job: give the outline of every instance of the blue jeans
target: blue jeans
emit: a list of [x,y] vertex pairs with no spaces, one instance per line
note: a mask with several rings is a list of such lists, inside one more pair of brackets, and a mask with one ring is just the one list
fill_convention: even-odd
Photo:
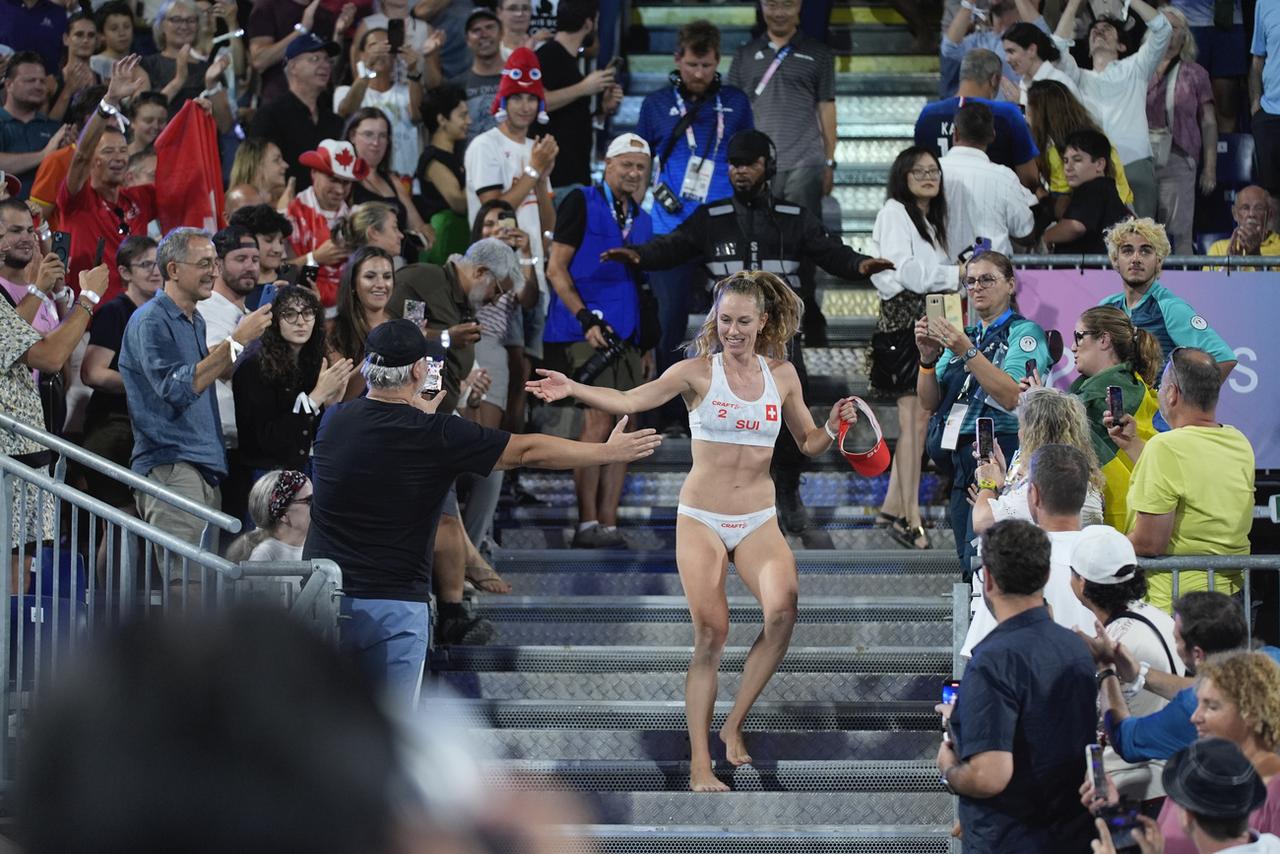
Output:
[[[955,537],[956,549],[964,578],[967,582],[972,576],[971,560],[977,553],[971,542],[975,536],[972,524],[972,509],[967,501],[968,488],[974,482],[977,462],[973,455],[974,436],[961,437],[956,450],[952,452],[954,470],[949,502],[949,515]],[[997,434],[996,438],[1007,462],[1011,460],[1019,445],[1019,440],[1016,434]]]
[[[702,286],[703,278],[699,265],[689,263],[671,269],[649,272],[649,281],[658,303],[661,335],[656,351],[656,369],[659,375],[685,356],[678,349],[685,339],[694,288]],[[660,407],[660,421],[662,426],[687,423],[687,411],[681,398],[677,397]]]
[[345,598],[341,602],[341,614],[344,619],[341,627],[339,649],[353,657],[357,665],[394,705],[404,709],[413,709],[416,705],[430,641],[430,612],[428,603],[400,600]]

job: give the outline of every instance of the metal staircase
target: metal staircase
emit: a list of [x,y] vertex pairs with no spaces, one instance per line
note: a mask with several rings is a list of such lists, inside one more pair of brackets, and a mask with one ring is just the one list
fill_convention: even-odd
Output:
[[[596,823],[569,827],[567,852],[832,852],[940,852],[952,850],[953,799],[940,787],[933,761],[938,746],[938,683],[953,672],[953,583],[959,577],[949,529],[930,528],[933,550],[906,552],[871,524],[887,478],[861,479],[834,453],[816,461],[800,486],[815,525],[801,537],[791,536],[800,572],[799,615],[789,653],[746,722],[753,766],[734,769],[719,754],[717,772],[733,789],[725,794],[688,792],[688,748],[682,700],[693,635],[674,562],[675,499],[690,463],[688,440],[668,439],[657,454],[630,469],[619,520],[632,550],[586,552],[567,549],[575,521],[572,478],[566,473],[520,474],[521,485],[540,499],[539,505],[501,507],[495,568],[516,588],[509,597],[483,596],[479,607],[499,627],[495,647],[438,649],[431,658],[435,682],[453,692],[447,705],[495,757],[486,767],[493,785],[564,788],[579,793]],[[911,36],[887,3],[837,4],[829,36],[838,56],[839,172],[823,218],[853,246],[865,250],[893,156],[910,142],[915,116],[936,85],[936,57],[911,56]],[[615,127],[619,132],[635,122],[643,95],[666,82],[676,28],[686,21],[705,16],[721,27],[725,54],[747,36],[755,11],[751,4],[663,3],[648,0],[635,4],[629,92]],[[865,393],[865,351],[879,303],[871,287],[822,280],[831,347],[806,350],[814,409],[843,393]],[[714,726],[719,725],[739,684],[742,662],[760,627],[760,609],[731,569],[728,586],[731,620]],[[941,520],[942,483],[927,473],[920,489],[930,518]],[[544,411],[544,430],[574,436],[570,410]],[[892,405],[878,409],[887,436],[897,436]]]

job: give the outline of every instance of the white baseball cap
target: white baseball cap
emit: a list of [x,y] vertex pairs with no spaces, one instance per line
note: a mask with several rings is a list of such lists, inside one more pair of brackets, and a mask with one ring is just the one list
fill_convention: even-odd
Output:
[[1133,578],[1136,570],[1137,558],[1132,544],[1126,536],[1109,525],[1092,525],[1083,530],[1071,555],[1070,566],[1075,573],[1086,580],[1099,584],[1110,585],[1125,583]]
[[651,156],[650,148],[646,140],[634,133],[622,133],[613,139],[608,147],[605,157],[608,159],[628,153],[640,153],[646,156]]

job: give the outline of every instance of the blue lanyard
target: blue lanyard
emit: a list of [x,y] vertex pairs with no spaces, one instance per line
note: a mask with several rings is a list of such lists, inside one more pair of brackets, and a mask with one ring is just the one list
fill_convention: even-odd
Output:
[[[626,241],[632,228],[634,216],[631,200],[627,200],[625,207],[626,211],[625,220],[621,226],[621,230],[623,241]],[[617,213],[613,194],[609,186],[606,182],[602,182],[601,187],[608,203],[611,213],[616,219]]]
[[990,324],[983,326],[980,321],[978,328],[978,341],[974,343],[980,348],[982,341],[991,330],[998,328],[1002,325],[1012,316],[1013,312],[1012,308],[1007,308],[1001,315]]
[[[717,117],[715,142],[710,156],[714,159],[723,139],[725,127],[724,115],[720,96],[717,92],[714,107]],[[691,155],[696,154],[696,139],[691,125],[685,129],[686,139]],[[674,98],[681,117],[686,115],[686,107],[683,99],[679,92],[679,87],[674,87]]]

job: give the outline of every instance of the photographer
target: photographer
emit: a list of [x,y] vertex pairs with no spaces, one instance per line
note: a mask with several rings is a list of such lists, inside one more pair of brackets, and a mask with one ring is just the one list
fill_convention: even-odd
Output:
[[[644,335],[636,276],[625,264],[600,259],[607,250],[650,240],[653,222],[632,197],[645,186],[650,164],[650,147],[640,136],[628,133],[615,138],[607,149],[603,184],[570,192],[560,206],[546,274],[553,288],[544,336],[547,366],[587,383],[624,392],[639,386],[651,369],[641,361]],[[575,548],[624,547],[625,540],[617,529],[617,511],[626,471],[625,464],[575,470],[575,482],[578,499],[578,527],[572,542]],[[615,416],[587,406],[579,439],[585,442],[602,442],[614,428]],[[590,376],[589,366],[603,369]],[[600,354],[607,360],[600,366]]]

